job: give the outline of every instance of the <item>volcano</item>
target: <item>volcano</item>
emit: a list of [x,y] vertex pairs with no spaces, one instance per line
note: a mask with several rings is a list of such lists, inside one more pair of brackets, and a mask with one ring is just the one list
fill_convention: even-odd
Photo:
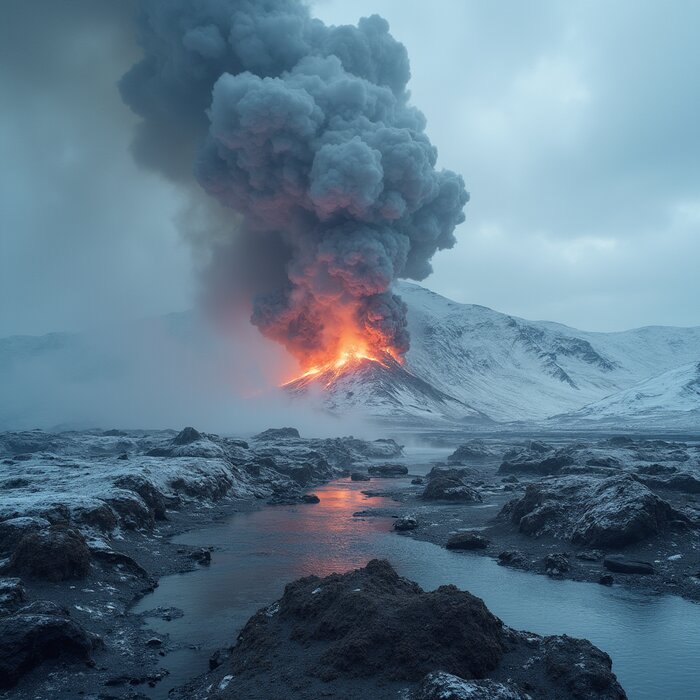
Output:
[[471,422],[491,422],[488,416],[462,401],[437,388],[409,371],[389,353],[378,357],[350,357],[307,372],[283,385],[283,389],[292,397],[317,397],[324,409],[339,416],[353,410],[371,415],[403,420],[443,420]]

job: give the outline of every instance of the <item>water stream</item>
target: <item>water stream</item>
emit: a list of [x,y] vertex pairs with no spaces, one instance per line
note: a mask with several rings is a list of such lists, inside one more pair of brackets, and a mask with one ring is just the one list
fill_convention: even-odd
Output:
[[[211,567],[163,578],[158,588],[139,602],[136,611],[175,606],[184,610],[184,616],[168,622],[155,617],[147,619],[147,626],[183,648],[165,655],[161,663],[171,674],[147,694],[157,700],[167,697],[168,690],[207,670],[208,656],[217,648],[231,646],[244,623],[257,609],[280,597],[285,583],[309,574],[324,575],[362,566],[373,557],[388,558],[400,574],[418,582],[426,590],[450,582],[483,598],[489,608],[510,626],[543,634],[564,634],[589,639],[612,656],[615,672],[632,700],[680,700],[696,697],[700,683],[700,605],[670,596],[648,596],[595,584],[557,580],[501,567],[488,557],[452,552],[431,544],[393,534],[391,518],[355,518],[353,512],[392,502],[382,499],[368,499],[360,492],[369,485],[342,480],[314,490],[321,498],[320,504],[268,507],[253,513],[235,515],[223,523],[184,534],[175,541],[191,545],[216,547]],[[382,480],[372,480],[371,489],[382,489]],[[411,472],[422,471],[412,465]]]

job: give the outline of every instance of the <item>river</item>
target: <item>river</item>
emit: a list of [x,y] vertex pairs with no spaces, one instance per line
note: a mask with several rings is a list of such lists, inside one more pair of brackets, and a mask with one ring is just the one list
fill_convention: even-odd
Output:
[[[212,651],[234,644],[238,631],[256,610],[280,597],[286,583],[309,574],[325,575],[362,566],[371,558],[387,558],[401,575],[416,581],[426,590],[449,582],[482,598],[491,611],[512,627],[544,634],[564,634],[586,638],[611,655],[615,673],[632,700],[683,700],[697,696],[700,680],[700,605],[671,596],[648,596],[613,587],[552,579],[499,566],[489,557],[454,552],[392,533],[390,518],[356,518],[352,513],[375,506],[390,506],[392,502],[379,498],[367,499],[361,492],[369,484],[340,480],[314,490],[322,501],[315,505],[265,507],[259,511],[235,515],[221,523],[181,535],[174,541],[189,545],[214,547],[212,566],[161,579],[159,587],[136,605],[135,612],[173,606],[184,610],[184,616],[167,622],[156,617],[147,619],[147,626],[160,634],[169,634],[171,643],[181,648],[162,658],[162,665],[171,675],[146,693],[155,700],[166,699],[168,690],[205,671]],[[409,459],[412,474],[427,472],[427,452],[413,452]],[[372,479],[371,488],[381,490],[382,480]],[[433,449],[430,459],[441,457]]]

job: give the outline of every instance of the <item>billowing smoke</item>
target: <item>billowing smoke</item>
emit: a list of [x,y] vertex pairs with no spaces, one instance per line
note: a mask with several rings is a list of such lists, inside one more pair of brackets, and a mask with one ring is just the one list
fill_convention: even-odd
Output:
[[252,320],[264,334],[284,344],[302,362],[336,353],[350,327],[373,347],[400,355],[408,349],[405,305],[391,290],[396,278],[424,279],[431,271],[430,257],[438,250],[452,247],[468,196],[462,178],[449,170],[436,170],[437,151],[425,134],[425,116],[408,102],[409,63],[405,47],[390,35],[387,22],[377,15],[360,20],[358,26],[328,26],[310,16],[307,6],[295,0],[146,0],[141,10],[139,40],[145,56],[121,81],[123,99],[142,118],[133,147],[138,160],[176,179],[186,179],[193,170],[203,189],[238,215],[232,216],[228,239],[217,235],[209,276],[210,296],[225,296],[241,286],[227,277],[245,276],[254,294]]

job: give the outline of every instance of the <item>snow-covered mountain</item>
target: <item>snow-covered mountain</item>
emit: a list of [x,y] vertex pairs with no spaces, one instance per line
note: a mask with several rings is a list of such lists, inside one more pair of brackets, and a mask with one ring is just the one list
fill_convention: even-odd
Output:
[[310,397],[320,402],[323,407],[337,415],[341,415],[350,411],[378,415],[389,418],[414,419],[421,421],[446,420],[464,422],[488,423],[492,420],[483,413],[437,388],[409,371],[387,355],[381,362],[366,359],[353,362],[351,367],[339,374],[331,371],[300,378],[284,386],[285,392],[296,397]]
[[614,333],[597,333],[580,331],[557,323],[528,321],[483,307],[456,303],[415,284],[402,283],[398,290],[408,306],[411,343],[406,365],[408,370],[446,393],[499,421],[532,420],[538,421],[550,416],[571,412],[624,390],[660,374],[700,360],[700,328],[649,327]]
[[575,411],[561,416],[555,416],[552,420],[558,423],[571,422],[582,424],[638,424],[647,427],[662,427],[671,425],[691,429],[700,429],[700,362],[695,362],[665,372]]
[[[411,346],[404,366],[365,363],[330,383],[318,376],[285,388],[288,395],[312,397],[337,416],[351,413],[395,419],[469,421],[549,421],[567,425],[624,422],[639,418],[661,426],[689,425],[700,412],[697,371],[700,360],[700,328],[650,327],[615,333],[592,333],[549,322],[532,322],[480,306],[455,303],[416,284],[400,283],[397,290],[407,303]],[[59,421],[62,403],[55,406],[52,414],[40,411],[47,397],[66,395],[66,406],[86,400],[86,387],[99,388],[99,404],[120,401],[134,412],[145,399],[135,402],[122,378],[136,369],[144,377],[138,382],[148,388],[147,397],[152,405],[190,403],[198,393],[200,403],[217,410],[205,387],[221,384],[221,367],[230,367],[233,355],[226,348],[215,350],[212,339],[194,314],[176,314],[151,322],[159,327],[156,334],[146,321],[128,329],[113,329],[110,336],[55,334],[39,337],[13,337],[0,340],[0,426],[30,425]],[[172,388],[176,382],[190,382],[179,392]],[[153,375],[162,375],[154,385]]]

